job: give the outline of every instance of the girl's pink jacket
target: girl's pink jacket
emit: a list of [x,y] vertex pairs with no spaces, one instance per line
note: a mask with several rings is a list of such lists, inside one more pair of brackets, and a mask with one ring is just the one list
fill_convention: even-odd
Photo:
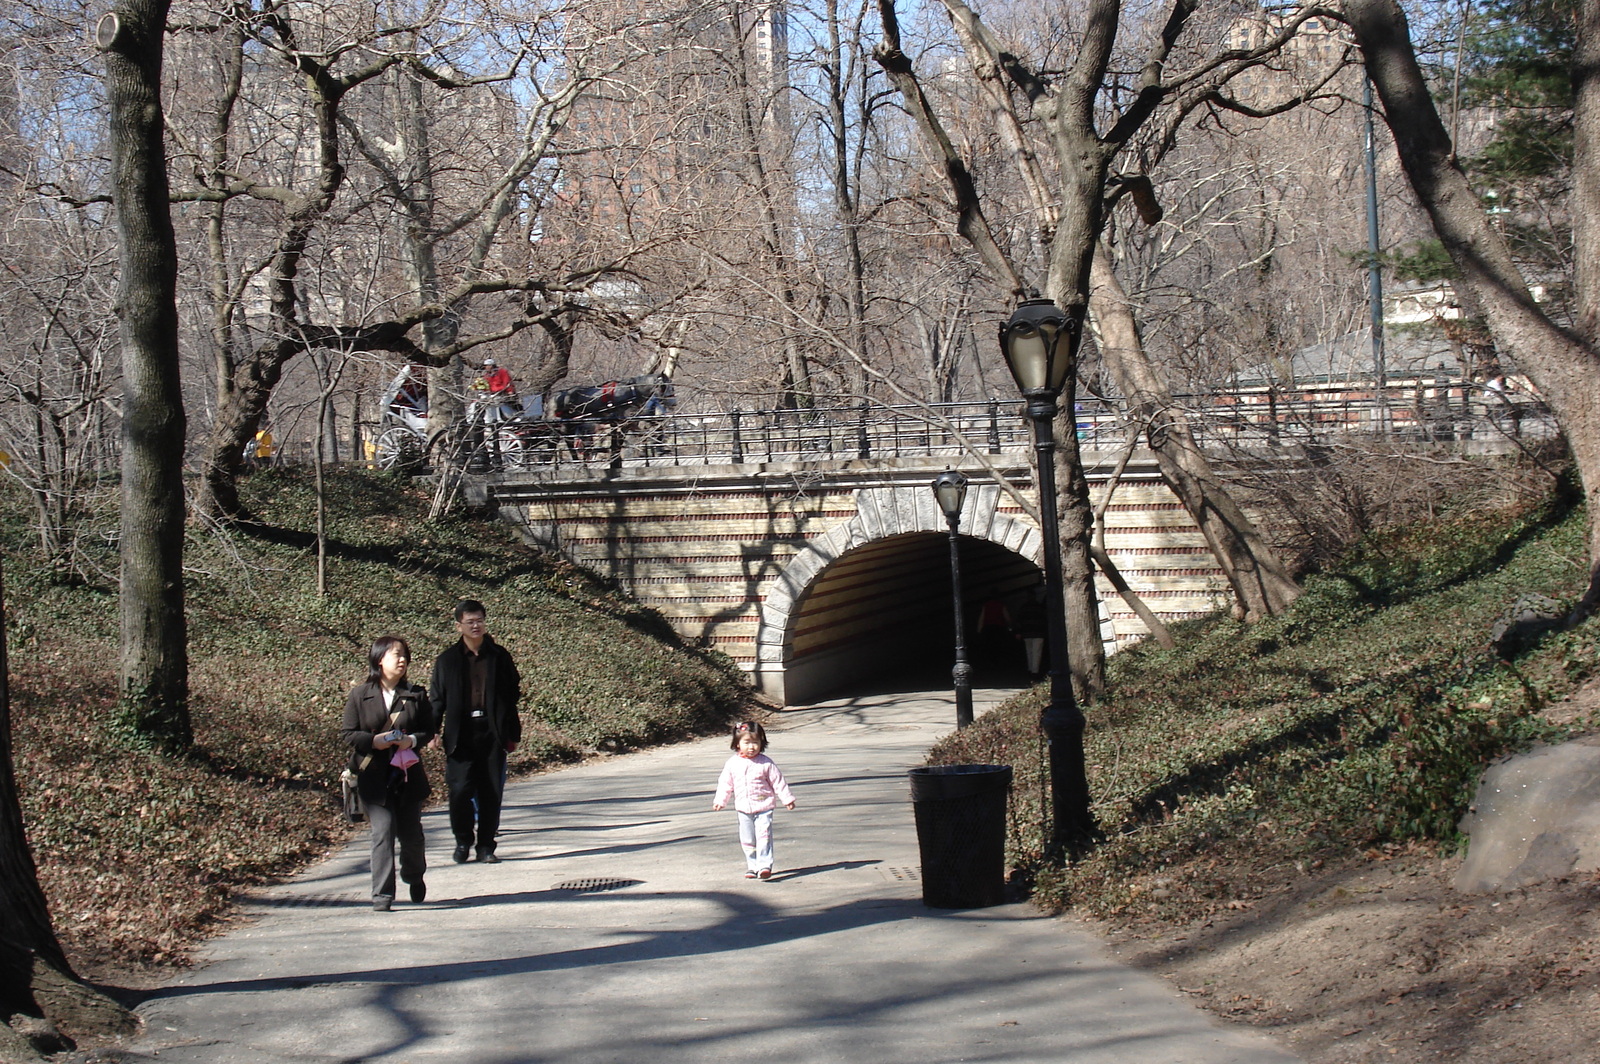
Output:
[[722,771],[714,804],[723,805],[732,804],[737,811],[744,813],[756,813],[772,810],[780,802],[785,805],[795,802],[794,798],[778,766],[763,753],[753,758],[745,758],[736,753],[727,760]]

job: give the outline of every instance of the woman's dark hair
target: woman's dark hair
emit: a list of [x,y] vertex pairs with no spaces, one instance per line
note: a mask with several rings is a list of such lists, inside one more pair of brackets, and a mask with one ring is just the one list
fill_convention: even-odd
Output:
[[759,745],[759,750],[764,752],[768,745],[768,738],[761,724],[753,721],[739,722],[733,729],[730,748],[737,750],[741,739],[748,735],[754,737]]
[[376,683],[382,680],[381,662],[392,646],[399,645],[409,662],[411,655],[409,644],[403,638],[392,635],[384,635],[375,640],[368,654],[369,671],[365,682]]

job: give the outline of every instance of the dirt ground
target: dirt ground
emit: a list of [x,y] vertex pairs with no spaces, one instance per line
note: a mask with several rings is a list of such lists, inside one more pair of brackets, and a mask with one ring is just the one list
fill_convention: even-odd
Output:
[[1201,1005],[1229,1020],[1264,1027],[1312,1064],[1467,1061],[1501,1064],[1572,1064],[1600,1058],[1600,876],[1587,876],[1502,895],[1462,895],[1450,886],[1457,860],[1403,855],[1308,877],[1302,884],[1230,916],[1178,933],[1134,926],[1089,925],[1108,940],[1118,960],[1159,972]]
[[[1600,873],[1587,873],[1504,894],[1463,894],[1451,886],[1461,859],[1417,850],[1367,853],[1362,859],[1279,882],[1239,883],[1239,895],[1257,900],[1233,903],[1224,915],[1184,929],[1133,920],[1084,923],[1107,940],[1118,960],[1162,974],[1198,1003],[1228,1020],[1263,1027],[1312,1064],[1467,1061],[1500,1064],[1572,1064],[1600,1059]],[[1592,720],[1600,701],[1600,686],[1594,686],[1547,712],[1556,721]]]

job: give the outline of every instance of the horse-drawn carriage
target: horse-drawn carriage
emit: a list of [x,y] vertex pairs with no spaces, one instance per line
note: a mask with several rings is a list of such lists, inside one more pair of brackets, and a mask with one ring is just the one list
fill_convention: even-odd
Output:
[[463,419],[451,426],[431,417],[426,368],[408,364],[391,381],[382,399],[382,421],[375,443],[375,462],[384,469],[437,463],[443,456],[460,463],[502,470],[557,463],[563,450],[576,461],[588,461],[596,452],[599,433],[612,433],[619,447],[622,433],[670,412],[677,405],[671,378],[658,372],[555,392],[547,414],[542,396],[513,402],[514,396],[501,393],[476,393],[466,406]]

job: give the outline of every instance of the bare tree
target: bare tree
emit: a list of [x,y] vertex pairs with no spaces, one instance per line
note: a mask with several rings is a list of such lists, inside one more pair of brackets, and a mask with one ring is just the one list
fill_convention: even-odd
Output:
[[1130,304],[1102,243],[1096,247],[1093,272],[1095,286],[1091,301],[1099,348],[1129,405],[1131,417],[1142,427],[1165,479],[1196,523],[1234,591],[1244,620],[1252,622],[1285,609],[1299,595],[1299,587],[1284,564],[1215,472],[1197,441],[1184,408],[1173,399],[1170,390],[1145,353]]
[[[45,217],[21,207],[11,221],[6,270],[0,274],[0,301],[12,308],[4,342],[8,350],[0,365],[0,446],[6,454],[3,472],[21,485],[31,500],[40,549],[46,565],[61,579],[107,578],[80,544],[94,530],[84,527],[93,500],[110,492],[104,474],[116,467],[118,421],[113,389],[118,381],[114,323],[106,308],[113,301],[101,284],[112,280],[108,267],[114,255],[97,234],[83,233],[64,219]],[[51,234],[48,240],[38,240],[40,230]]]
[[[1346,0],[1340,13],[1354,32],[1407,176],[1466,287],[1476,299],[1499,348],[1512,354],[1545,398],[1563,428],[1585,491],[1592,500],[1600,489],[1600,392],[1595,389],[1600,363],[1600,219],[1592,208],[1600,195],[1600,147],[1600,2],[1584,0],[1576,8],[1578,43],[1572,71],[1575,91],[1574,227],[1577,319],[1571,330],[1553,321],[1531,294],[1503,235],[1495,228],[1461,168],[1416,58],[1406,17],[1396,0]],[[1590,506],[1588,542],[1590,581],[1579,611],[1588,613],[1600,602],[1600,508]]]
[[[1234,590],[1240,614],[1252,621],[1284,609],[1300,590],[1276,552],[1229,493],[1195,439],[1188,420],[1146,350],[1132,308],[1102,241],[1096,241],[1090,269],[1089,305],[1100,354],[1128,405],[1133,423],[1141,425],[1164,476],[1205,537]],[[1091,139],[1100,152],[1113,153],[1119,149],[1118,137],[1131,138],[1138,122],[1156,118],[1152,142],[1141,153],[1143,166],[1155,168],[1172,144],[1176,128],[1200,105],[1248,109],[1221,94],[1229,81],[1272,52],[1265,48],[1208,63],[1203,61],[1169,75],[1163,70],[1189,15],[1182,5],[1177,5],[1148,53],[1139,78],[1140,96],[1164,105],[1140,119],[1138,102],[1128,107],[1103,139],[1095,134],[1092,122],[1077,122],[1070,141],[1055,140],[1057,172],[1064,171],[1065,154],[1085,150]],[[960,0],[945,0],[949,10],[1012,159],[1022,177],[1045,240],[1058,239],[1060,214],[1037,149],[1027,140],[1014,98],[999,82],[1001,71],[1024,70],[1011,82],[1037,104],[1046,97],[1039,79],[1002,51],[993,35]],[[1110,177],[1101,193],[1109,204],[1129,192],[1146,224],[1155,224],[1161,216],[1148,176]],[[1304,91],[1285,93],[1272,110],[1291,108],[1311,94]]]
[[[1064,589],[1068,621],[1068,654],[1074,686],[1081,699],[1092,700],[1104,687],[1104,651],[1098,639],[1098,601],[1093,588],[1093,567],[1088,548],[1094,521],[1072,419],[1076,381],[1075,368],[1069,371],[1057,424],[1057,438],[1066,443],[1055,450],[1058,499],[1040,499],[1040,505],[1057,508]],[[898,15],[891,0],[879,0],[885,38],[875,55],[898,89],[930,153],[941,166],[955,198],[958,232],[972,245],[991,273],[1018,297],[1032,292],[1009,254],[1001,246],[986,217],[977,184],[956,149],[901,44]],[[1087,269],[1084,273],[1082,299],[1073,294],[1076,282],[1052,260],[1047,282],[1052,299],[1068,313],[1068,328],[1080,332],[1087,307]],[[1091,243],[1098,230],[1099,193],[1092,199],[1096,218],[1089,231]]]
[[[404,327],[340,329],[307,322],[298,278],[315,230],[333,206],[346,174],[337,121],[346,94],[402,60],[391,52],[370,59],[364,49],[373,36],[334,21],[311,29],[297,25],[289,8],[258,15],[250,12],[235,22],[223,16],[224,72],[214,119],[207,176],[221,183],[218,187],[201,186],[180,196],[214,204],[208,215],[208,232],[226,236],[216,220],[220,205],[239,197],[271,205],[278,211],[277,232],[264,259],[266,340],[232,356],[219,341],[223,367],[231,370],[231,380],[219,383],[219,402],[204,459],[198,511],[215,517],[238,513],[237,481],[244,445],[252,437],[288,359],[313,346],[332,346],[361,351],[393,343],[405,347]],[[268,171],[244,172],[232,159],[232,109],[240,102],[238,64],[233,56],[248,43],[279,60],[297,76],[304,95],[303,132],[315,146],[303,168],[309,178],[297,183],[294,165],[282,166],[283,183],[268,182]],[[213,292],[226,301],[212,312],[217,323],[230,321],[243,291],[227,270],[226,241],[212,247]],[[353,69],[342,72],[337,68],[348,59]]]
[[121,558],[121,656],[119,678],[123,707],[138,733],[174,749],[186,748],[193,741],[188,712],[188,660],[182,560],[185,520],[182,466],[186,426],[178,357],[176,240],[171,223],[161,98],[163,43],[168,7],[166,0],[130,0],[101,22],[99,41],[105,54],[116,211],[121,266],[117,302],[123,356]]
[[[240,39],[248,43],[242,90],[235,91],[230,58],[212,92],[213,110],[248,108],[253,121],[285,126],[294,134],[262,147],[237,133],[226,134],[228,166],[201,169],[177,198],[225,202],[253,220],[225,230],[231,240],[258,242],[251,265],[228,273],[227,298],[249,310],[252,345],[236,354],[205,452],[199,510],[222,514],[236,512],[239,457],[291,358],[319,347],[345,354],[379,352],[436,367],[433,412],[444,422],[462,400],[461,354],[558,321],[571,333],[582,323],[625,332],[672,300],[677,281],[652,296],[639,281],[651,255],[683,238],[682,216],[648,216],[631,202],[607,216],[617,227],[577,222],[602,168],[583,163],[600,152],[601,129],[573,130],[581,102],[608,86],[626,84],[629,65],[643,62],[635,37],[666,41],[696,12],[655,13],[557,2],[523,9],[484,9],[465,33],[443,9],[422,9],[411,22],[374,23],[357,12],[337,12],[318,22],[292,6],[217,16],[243,34],[207,33],[206,44],[231,54]],[[566,367],[559,359],[537,367],[541,378]]]

